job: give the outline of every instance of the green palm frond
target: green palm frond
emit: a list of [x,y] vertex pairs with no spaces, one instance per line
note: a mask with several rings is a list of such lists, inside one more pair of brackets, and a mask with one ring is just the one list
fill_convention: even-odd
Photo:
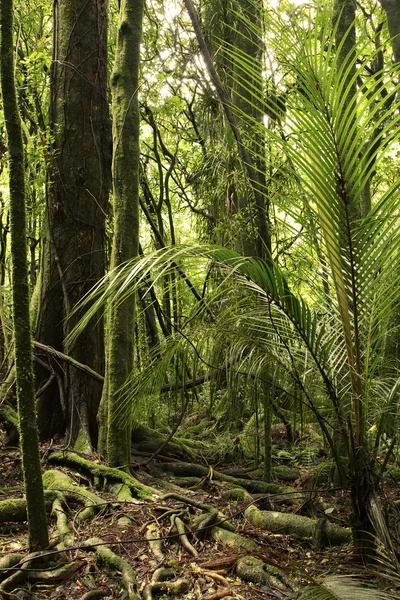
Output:
[[394,596],[378,589],[370,587],[359,579],[354,577],[333,575],[329,577],[324,578],[319,585],[313,584],[303,590],[298,600],[389,600],[394,598]]
[[[106,303],[120,304],[150,276],[154,286],[178,264],[205,271],[208,262],[218,265],[219,275],[189,320],[191,325],[177,341],[183,353],[191,343],[194,354],[196,345],[193,341],[194,316],[202,323],[208,319],[208,332],[222,343],[224,336],[239,370],[260,376],[270,361],[280,365],[293,375],[307,352],[313,360],[333,409],[344,421],[351,415],[359,442],[365,433],[371,399],[375,395],[389,319],[400,284],[398,261],[400,255],[399,200],[399,181],[385,187],[377,186],[369,214],[363,216],[360,206],[364,188],[383,159],[400,139],[400,103],[395,99],[400,89],[398,67],[366,74],[371,51],[356,52],[367,57],[356,64],[353,56],[342,62],[335,44],[335,29],[323,10],[309,13],[310,25],[267,16],[271,34],[268,40],[285,72],[287,103],[284,118],[278,105],[268,105],[283,120],[280,128],[267,129],[258,121],[253,123],[275,151],[298,199],[291,207],[283,194],[274,196],[275,207],[288,217],[289,226],[300,237],[300,231],[314,255],[322,254],[325,261],[324,272],[309,279],[309,268],[292,275],[289,281],[278,259],[268,264],[261,259],[245,257],[225,248],[199,246],[165,248],[137,261],[131,261],[109,274],[81,304],[88,311],[71,336],[75,336]],[[236,62],[237,87],[255,79],[252,61],[227,42],[223,51]],[[254,107],[264,100],[256,95],[260,91],[253,85]],[[327,307],[324,285],[334,291]],[[307,280],[297,287],[305,293],[294,293],[296,281]],[[138,387],[131,382],[126,388],[138,392]],[[257,144],[262,160],[265,145]],[[390,111],[386,110],[388,94],[391,99]],[[379,387],[384,392],[393,386]],[[361,77],[362,85],[353,86]],[[160,376],[155,387],[163,384]],[[239,117],[252,118],[243,112]],[[127,403],[133,397],[127,392]],[[249,20],[247,28],[255,26]]]

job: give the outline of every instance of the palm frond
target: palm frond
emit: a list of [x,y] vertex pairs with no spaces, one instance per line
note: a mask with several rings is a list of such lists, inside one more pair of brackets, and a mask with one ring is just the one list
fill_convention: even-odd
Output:
[[393,600],[394,596],[378,589],[370,587],[359,578],[348,576],[343,576],[333,575],[323,579],[319,585],[313,584],[303,590],[298,600],[389,600]]

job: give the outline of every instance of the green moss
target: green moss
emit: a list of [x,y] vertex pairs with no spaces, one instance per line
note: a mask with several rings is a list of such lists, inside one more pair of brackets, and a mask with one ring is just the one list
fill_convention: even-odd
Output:
[[87,434],[81,429],[78,434],[77,438],[74,445],[74,450],[77,452],[84,454],[90,454],[92,451],[92,447],[89,439],[88,438]]
[[63,464],[73,468],[82,473],[95,477],[99,477],[111,483],[115,483],[119,482],[127,485],[132,493],[137,497],[141,499],[147,499],[153,497],[156,491],[142,484],[131,475],[115,468],[109,467],[99,464],[97,464],[71,452],[64,453],[60,452],[53,452],[47,460],[51,463]]
[[[24,498],[14,498],[0,501],[0,523],[9,522],[19,522],[27,520],[26,501]],[[54,499],[62,497],[62,494],[54,490],[49,491],[45,491],[45,506],[47,511],[50,511]]]
[[52,489],[61,491],[65,494],[71,494],[76,502],[83,505],[87,508],[78,514],[78,520],[91,520],[104,504],[103,500],[93,493],[81,486],[74,484],[68,475],[57,470],[49,470],[44,473],[43,478],[44,486],[48,489],[52,490]]
[[346,529],[325,521],[317,521],[310,518],[294,514],[271,511],[261,511],[253,505],[246,509],[245,516],[255,527],[275,533],[292,535],[302,540],[307,539],[312,539],[325,545],[338,545],[348,543],[351,538],[351,533]]
[[254,549],[259,548],[256,542],[246,537],[227,530],[220,527],[213,527],[212,530],[212,536],[214,540],[221,543],[225,546],[235,551],[240,551]]

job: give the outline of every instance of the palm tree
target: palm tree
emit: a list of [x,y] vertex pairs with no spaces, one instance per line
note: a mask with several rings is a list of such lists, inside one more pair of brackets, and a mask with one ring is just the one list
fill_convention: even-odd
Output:
[[[294,20],[277,19],[268,23],[283,50],[278,57],[290,80],[285,120],[282,128],[265,131],[284,161],[284,167],[297,191],[301,206],[289,208],[292,227],[306,237],[308,252],[324,257],[324,269],[305,283],[291,286],[277,261],[270,263],[258,258],[247,258],[225,248],[168,248],[140,261],[126,263],[110,274],[91,294],[96,301],[85,317],[82,327],[106,301],[119,305],[151,273],[164,273],[178,259],[207,259],[219,265],[221,282],[208,290],[198,314],[202,320],[212,310],[214,317],[213,336],[222,331],[226,344],[231,344],[232,356],[240,357],[242,369],[261,379],[277,364],[283,365],[299,387],[327,439],[343,481],[349,486],[352,505],[352,528],[356,554],[367,561],[375,551],[377,535],[391,552],[391,543],[380,512],[377,491],[381,481],[381,468],[376,458],[397,381],[385,375],[381,368],[389,320],[398,293],[399,279],[397,265],[400,240],[398,223],[399,185],[377,186],[369,213],[362,218],[359,208],[366,183],[400,136],[398,102],[394,99],[399,87],[396,66],[364,77],[371,55],[369,48],[360,48],[343,59],[340,46],[335,48],[335,33],[328,10],[322,9],[309,15],[310,23],[306,28]],[[305,354],[314,364],[314,377],[309,378],[301,371]],[[330,407],[332,419],[321,413],[316,388]],[[193,346],[195,342],[189,330],[178,341]],[[392,98],[391,111],[386,111],[388,94]],[[327,304],[326,290],[333,290]],[[281,206],[288,212],[284,197]],[[347,42],[344,34],[340,44]],[[305,278],[299,273],[298,282]],[[340,451],[336,440],[341,439]]]

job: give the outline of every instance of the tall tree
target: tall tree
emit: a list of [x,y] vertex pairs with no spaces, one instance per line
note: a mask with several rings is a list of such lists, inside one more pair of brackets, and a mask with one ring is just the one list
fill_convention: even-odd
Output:
[[[249,94],[257,92],[256,96],[260,99],[262,90],[261,62],[262,46],[257,36],[260,31],[261,13],[257,3],[241,0],[236,9],[241,12],[241,24],[231,42],[232,35],[229,36],[228,53],[232,60],[223,64],[221,70],[229,72],[228,86],[230,82],[233,89],[232,98],[228,91],[228,87],[223,83],[212,58],[193,4],[191,0],[183,0],[190,17],[204,61],[223,108],[226,119],[235,139],[243,170],[246,173],[250,199],[241,198],[242,190],[237,193],[237,209],[246,208],[246,215],[254,225],[250,236],[242,235],[242,242],[246,252],[269,259],[271,252],[271,242],[265,198],[265,169],[263,140],[254,142],[255,137],[259,136],[263,118],[262,100],[249,102]],[[242,65],[251,65],[252,79],[248,81]],[[228,19],[236,18],[234,9],[227,9],[226,14]],[[230,32],[238,26],[228,21],[226,29]],[[234,53],[237,49],[236,60]]]
[[29,310],[29,292],[26,235],[25,187],[24,156],[21,125],[16,94],[14,75],[13,24],[13,0],[2,0],[0,5],[1,9],[1,86],[5,121],[8,139],[9,166],[11,246],[12,268],[12,296],[17,396],[22,462],[27,509],[29,532],[29,547],[31,551],[43,549],[48,546],[48,535],[40,461],[38,433],[35,406],[35,398],[33,372],[32,345]]
[[[140,44],[142,32],[143,0],[122,0],[120,7],[115,62],[111,80],[112,94],[113,138],[113,162],[112,167],[114,226],[111,268],[115,268],[126,260],[138,255],[139,247],[139,109],[138,100],[139,80]],[[121,388],[133,368],[133,353],[135,300],[133,295],[118,306],[110,306],[107,318],[107,336],[106,375],[100,417],[101,427],[100,450],[107,455],[108,462],[113,466],[127,467],[130,462],[130,443],[131,431]]]
[[[48,193],[41,273],[41,303],[36,336],[38,340],[68,354],[75,359],[87,364],[100,374],[104,368],[104,351],[102,320],[86,330],[78,344],[68,347],[62,343],[75,321],[66,319],[71,308],[104,274],[105,221],[110,182],[111,146],[109,112],[106,87],[107,75],[107,0],[89,0],[83,4],[78,0],[54,1],[54,52],[51,77],[51,94],[50,123],[53,137],[52,170]],[[59,371],[58,382],[62,381],[64,391],[58,395],[57,384],[50,385],[39,399],[39,413],[41,432],[46,435],[67,431],[67,441],[87,450],[97,439],[96,417],[101,395],[101,384],[70,365]],[[49,371],[39,371],[39,380],[49,376]]]

